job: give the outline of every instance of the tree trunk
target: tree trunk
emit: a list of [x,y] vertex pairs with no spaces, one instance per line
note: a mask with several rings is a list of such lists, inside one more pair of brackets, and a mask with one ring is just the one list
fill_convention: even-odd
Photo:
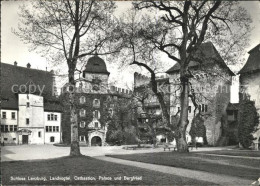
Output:
[[189,94],[188,85],[188,78],[184,76],[181,76],[181,81],[182,89],[180,98],[181,104],[180,120],[179,120],[177,132],[176,138],[177,146],[177,150],[180,152],[188,152],[188,148],[186,140],[186,130],[188,123],[188,111],[189,101],[188,92]]
[[75,71],[73,67],[71,65],[69,68],[69,94],[70,112],[71,130],[71,141],[70,156],[77,156],[81,155],[80,150],[79,143],[78,128],[77,113],[75,103],[75,88],[74,71]]

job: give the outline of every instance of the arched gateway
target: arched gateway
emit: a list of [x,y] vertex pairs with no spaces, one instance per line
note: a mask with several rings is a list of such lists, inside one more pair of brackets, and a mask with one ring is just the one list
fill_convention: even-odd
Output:
[[91,142],[91,146],[102,146],[102,141],[100,137],[98,136],[94,136],[93,138],[92,136]]

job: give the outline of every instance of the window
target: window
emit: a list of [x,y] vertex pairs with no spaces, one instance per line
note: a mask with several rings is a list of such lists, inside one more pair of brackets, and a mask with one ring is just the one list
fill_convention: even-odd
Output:
[[9,130],[8,129],[8,125],[4,125],[4,132],[8,132]]
[[94,99],[93,104],[94,107],[99,107],[100,105],[100,101],[98,99]]
[[17,125],[14,125],[14,131],[17,131]]
[[50,114],[47,115],[47,119],[49,122],[50,118]]
[[80,111],[80,117],[84,117],[85,115],[85,111],[86,110],[82,109]]
[[2,118],[5,119],[6,119],[6,112],[2,112]]
[[51,114],[51,119],[53,122],[54,118],[54,114]]
[[98,128],[98,122],[95,122],[95,128]]
[[13,141],[16,141],[16,138],[13,138]]
[[86,100],[84,96],[81,96],[80,99],[80,103],[83,104],[87,101]]
[[59,132],[59,126],[56,126],[56,132]]
[[14,125],[10,125],[10,132],[13,132],[14,130]]
[[49,132],[52,132],[52,126],[48,126],[49,128]]
[[50,137],[50,142],[54,142],[55,141],[55,137],[51,136],[53,137]]
[[80,123],[80,127],[83,128],[85,127],[85,121],[81,121]]
[[80,136],[80,141],[85,141],[85,136]]
[[4,132],[4,125],[1,125],[1,132]]
[[112,117],[113,113],[113,109],[111,107],[108,112],[109,112],[110,117]]
[[16,119],[16,115],[15,112],[12,112],[11,115],[12,119]]
[[45,128],[46,132],[49,132],[49,129],[47,125]]
[[30,103],[28,101],[26,105],[28,107],[30,107]]
[[203,103],[202,105],[202,112],[206,111],[205,110],[205,107]]
[[9,138],[4,138],[4,141],[7,141],[8,139]]
[[94,118],[99,118],[99,114],[98,110],[95,110],[94,113]]
[[188,106],[188,112],[191,113],[191,106]]
[[54,115],[54,120],[57,121],[57,115]]
[[38,132],[38,137],[41,138],[41,131]]
[[26,118],[26,123],[28,126],[30,122],[29,118]]
[[205,112],[208,112],[208,105],[205,105]]

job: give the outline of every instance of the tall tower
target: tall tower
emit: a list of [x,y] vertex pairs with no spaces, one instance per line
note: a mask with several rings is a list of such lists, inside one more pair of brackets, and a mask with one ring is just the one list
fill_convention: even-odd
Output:
[[85,82],[84,80],[83,87],[90,92],[95,93],[107,93],[108,89],[108,82],[109,74],[110,74],[107,70],[106,64],[105,61],[98,56],[96,55],[92,56],[94,57],[89,58],[89,59],[85,67],[85,69],[83,72],[83,77],[86,81]]

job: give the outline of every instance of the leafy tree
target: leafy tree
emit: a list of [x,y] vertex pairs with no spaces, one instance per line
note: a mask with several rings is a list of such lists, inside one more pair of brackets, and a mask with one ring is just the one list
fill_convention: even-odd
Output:
[[[142,37],[145,44],[166,54],[171,59],[180,65],[180,84],[182,88],[180,95],[181,108],[180,113],[180,119],[175,132],[177,139],[177,145],[178,151],[188,152],[188,148],[186,140],[186,129],[189,122],[188,119],[188,109],[190,90],[190,80],[193,76],[188,68],[191,61],[202,61],[196,54],[199,50],[203,42],[211,40],[213,42],[221,46],[234,45],[240,49],[247,42],[243,37],[249,33],[251,20],[246,11],[246,10],[240,7],[237,2],[225,1],[193,1],[189,0],[183,1],[172,1],[168,0],[164,1],[160,1],[144,0],[146,1],[135,2],[134,4],[136,9],[140,10],[147,9],[156,12],[156,16],[160,17],[160,19],[153,17],[150,19],[143,19],[143,24],[140,24],[140,27],[133,27],[138,29],[138,38]],[[130,43],[132,46],[132,50],[134,51],[133,43],[130,39]],[[148,68],[143,65],[149,72],[153,73]],[[222,38],[226,38],[230,43],[227,42]],[[130,34],[130,37],[136,35]],[[236,35],[232,33],[236,31]]]
[[77,115],[75,105],[75,95],[74,91],[75,83],[75,72],[77,68],[78,61],[82,60],[84,57],[95,54],[95,53],[101,55],[114,53],[118,49],[113,48],[111,43],[118,40],[115,35],[117,27],[112,18],[112,14],[115,8],[114,2],[110,1],[103,1],[103,2],[94,0],[86,1],[75,0],[73,1],[66,0],[56,1],[46,1],[41,0],[33,2],[27,6],[21,6],[19,14],[21,21],[18,29],[13,32],[20,37],[22,41],[30,45],[32,50],[36,50],[46,57],[54,63],[66,63],[68,68],[68,77],[70,94],[69,99],[70,104],[71,138],[71,146],[70,155],[75,156],[80,155],[78,132],[78,128]]
[[133,143],[134,143],[138,141],[138,136],[136,128],[136,122],[135,111],[133,103],[131,102],[131,98],[118,97],[117,101],[113,100],[109,103],[106,105],[110,105],[108,109],[110,109],[111,110],[110,115],[107,119],[108,121],[108,126],[106,136],[106,142],[114,144]]
[[255,107],[255,103],[252,101],[245,99],[244,101],[243,99],[239,106],[239,118],[238,133],[239,143],[245,148],[249,148],[249,147],[254,139],[253,135],[251,135],[259,129],[257,129],[259,122],[259,116]]

